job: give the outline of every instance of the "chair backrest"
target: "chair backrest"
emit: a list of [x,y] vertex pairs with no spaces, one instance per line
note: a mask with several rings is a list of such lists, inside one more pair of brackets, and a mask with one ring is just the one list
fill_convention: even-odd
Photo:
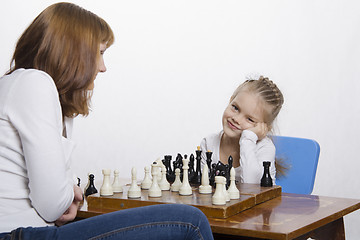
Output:
[[288,193],[311,194],[313,189],[315,178],[318,162],[320,151],[320,146],[315,140],[300,138],[280,136],[272,136],[276,149],[276,159],[282,159],[289,168],[285,176],[276,180],[276,184],[282,186],[282,191]]

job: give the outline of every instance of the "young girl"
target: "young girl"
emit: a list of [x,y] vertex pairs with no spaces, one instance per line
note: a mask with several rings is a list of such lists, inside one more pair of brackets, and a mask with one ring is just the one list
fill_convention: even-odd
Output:
[[80,114],[86,116],[89,112],[89,103],[96,75],[106,71],[103,58],[104,51],[114,42],[114,35],[108,24],[98,16],[76,5],[68,3],[58,3],[47,8],[35,19],[18,40],[12,60],[13,65],[8,73],[0,79],[0,183],[0,239],[138,239],[212,239],[211,229],[205,215],[198,209],[187,205],[165,204],[154,206],[124,210],[76,222],[65,224],[75,218],[79,204],[83,197],[81,189],[75,185],[70,168],[70,159],[74,143],[70,140],[72,119]]
[[280,110],[284,101],[282,94],[276,85],[267,78],[261,77],[257,80],[247,80],[237,88],[231,97],[229,104],[224,111],[222,120],[223,130],[219,133],[213,134],[203,139],[201,143],[202,157],[202,164],[206,164],[206,151],[213,151],[212,157],[213,163],[221,162],[227,165],[229,156],[232,156],[237,179],[242,183],[255,183],[259,184],[263,173],[263,161],[271,161],[270,172],[274,185],[276,172],[275,163],[275,147],[272,141],[267,135],[271,131],[273,122]]

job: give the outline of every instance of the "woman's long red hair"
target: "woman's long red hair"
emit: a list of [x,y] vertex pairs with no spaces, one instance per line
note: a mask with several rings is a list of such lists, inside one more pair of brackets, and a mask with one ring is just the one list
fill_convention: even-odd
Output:
[[114,35],[109,25],[101,18],[91,12],[71,3],[58,3],[48,7],[41,13],[36,18],[25,31],[18,41],[15,50],[11,63],[13,65],[8,74],[20,68],[31,68],[41,70],[47,73],[53,78],[58,90],[63,116],[72,117],[76,116],[80,114],[85,115],[89,114],[89,109],[91,94],[88,89],[89,85],[93,82],[98,72],[98,62],[100,51],[100,43],[106,43],[108,48],[114,41]]

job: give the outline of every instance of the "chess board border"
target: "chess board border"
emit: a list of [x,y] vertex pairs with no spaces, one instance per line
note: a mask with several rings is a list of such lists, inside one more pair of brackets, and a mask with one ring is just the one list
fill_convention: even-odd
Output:
[[240,191],[241,197],[237,200],[231,200],[224,205],[212,205],[211,200],[212,194],[199,194],[197,186],[192,186],[193,190],[193,194],[188,196],[181,196],[178,192],[166,191],[162,191],[162,196],[158,198],[153,198],[148,196],[148,190],[141,190],[141,198],[132,199],[127,197],[128,186],[124,186],[124,191],[121,193],[116,193],[111,196],[100,196],[98,193],[87,197],[88,210],[108,212],[144,206],[160,204],[171,204],[178,203],[191,205],[200,209],[207,217],[214,218],[227,218],[256,205],[277,197],[281,195],[281,187],[276,185],[272,187],[262,187],[258,184],[238,184],[237,186]]

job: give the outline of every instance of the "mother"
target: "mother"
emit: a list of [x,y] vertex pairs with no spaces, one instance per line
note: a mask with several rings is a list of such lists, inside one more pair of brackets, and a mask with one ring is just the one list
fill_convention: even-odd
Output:
[[5,184],[0,184],[0,239],[100,239],[104,238],[111,239],[212,239],[210,227],[204,214],[195,208],[186,205],[166,204],[120,211],[91,218],[81,221],[65,224],[75,218],[78,206],[83,197],[81,189],[74,184],[69,161],[74,144],[69,138],[71,134],[72,119],[80,114],[86,116],[89,112],[89,104],[95,79],[98,73],[107,71],[102,57],[106,49],[114,43],[114,36],[110,26],[98,16],[76,5],[69,3],[58,3],[48,7],[35,19],[18,40],[13,57],[11,70],[0,79],[0,182]]

